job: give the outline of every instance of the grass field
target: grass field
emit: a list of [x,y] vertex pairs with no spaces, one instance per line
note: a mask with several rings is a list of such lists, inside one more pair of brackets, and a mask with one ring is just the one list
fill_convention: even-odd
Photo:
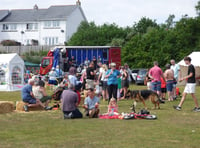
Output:
[[[85,117],[83,119],[67,120],[63,120],[61,110],[53,111],[47,111],[23,113],[18,113],[0,114],[0,148],[36,148],[56,148],[54,147],[63,148],[93,148],[91,147],[100,148],[151,148],[149,147],[158,148],[200,148],[200,112],[198,113],[192,112],[194,105],[192,98],[188,96],[184,105],[183,106],[182,111],[177,111],[172,108],[173,105],[177,105],[179,101],[169,102],[161,105],[161,110],[152,110],[153,105],[147,100],[147,105],[151,113],[157,115],[158,119],[156,120],[122,120],[114,119],[110,120],[96,119],[89,119]],[[20,92],[0,92],[0,100],[2,101],[6,100],[13,101],[21,100],[20,96]],[[130,106],[133,102],[130,100],[119,101],[119,112],[130,112]],[[107,108],[107,102],[101,102],[100,108],[102,113],[106,112]],[[138,111],[143,108],[142,104],[138,103],[136,110]],[[134,89],[140,89],[145,88],[142,86],[130,86]],[[197,97],[200,98],[200,87],[197,87]],[[181,87],[181,93],[184,88]]]

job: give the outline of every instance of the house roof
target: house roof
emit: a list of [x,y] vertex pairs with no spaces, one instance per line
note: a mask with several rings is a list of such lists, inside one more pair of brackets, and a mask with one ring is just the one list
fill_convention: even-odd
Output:
[[0,10],[0,21],[4,19],[9,13],[9,11],[7,10]]
[[[56,20],[60,20],[67,19],[67,17],[77,8],[81,6],[75,5],[63,5],[59,6],[59,5],[57,6],[50,6],[49,8],[45,9],[22,9],[12,10],[10,11],[10,15],[6,15],[8,16],[2,20],[4,22],[29,22],[43,20],[52,20],[52,19]],[[5,12],[9,10],[0,10],[0,21],[1,21],[1,17]]]

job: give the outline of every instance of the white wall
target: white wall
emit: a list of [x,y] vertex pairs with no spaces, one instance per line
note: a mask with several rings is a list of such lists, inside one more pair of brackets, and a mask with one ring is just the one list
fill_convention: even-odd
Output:
[[68,41],[71,37],[77,30],[79,26],[82,21],[86,21],[83,16],[79,8],[77,7],[75,11],[73,11],[73,12],[67,20],[66,32],[67,36],[66,37],[66,41]]

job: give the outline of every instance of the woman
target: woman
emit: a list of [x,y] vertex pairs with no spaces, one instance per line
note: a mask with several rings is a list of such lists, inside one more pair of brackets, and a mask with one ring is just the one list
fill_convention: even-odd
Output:
[[122,83],[123,97],[120,99],[125,99],[126,94],[129,86],[129,82],[128,73],[124,67],[122,67]]
[[47,96],[46,90],[45,89],[45,85],[44,81],[40,80],[38,81],[37,81],[35,85],[33,87],[33,94],[35,98],[40,99],[41,102],[44,103],[45,109],[48,109],[49,110],[53,108],[48,106],[48,105],[50,102],[52,97],[51,96]]
[[104,101],[107,100],[108,96],[107,85],[107,80],[109,80],[105,77],[106,75],[106,73],[108,69],[106,65],[104,63],[100,69],[100,73],[98,79],[98,83],[101,83],[102,85],[102,96]]
[[120,73],[117,69],[116,71],[116,65],[115,63],[111,63],[110,65],[111,69],[109,69],[106,73],[105,79],[106,78],[108,78],[107,84],[108,86],[109,102],[110,102],[110,100],[113,96],[117,101],[117,97],[118,81],[118,77],[120,77]]

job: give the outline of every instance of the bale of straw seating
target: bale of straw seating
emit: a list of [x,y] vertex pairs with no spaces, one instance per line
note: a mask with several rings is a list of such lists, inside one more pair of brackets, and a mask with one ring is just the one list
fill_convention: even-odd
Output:
[[14,110],[14,102],[10,101],[0,101],[0,114],[13,112]]
[[[16,111],[24,111],[24,110],[23,106],[26,104],[22,101],[17,101],[16,104]],[[39,111],[44,110],[43,107],[39,106],[37,107],[30,107],[28,108],[30,112],[31,111]]]

